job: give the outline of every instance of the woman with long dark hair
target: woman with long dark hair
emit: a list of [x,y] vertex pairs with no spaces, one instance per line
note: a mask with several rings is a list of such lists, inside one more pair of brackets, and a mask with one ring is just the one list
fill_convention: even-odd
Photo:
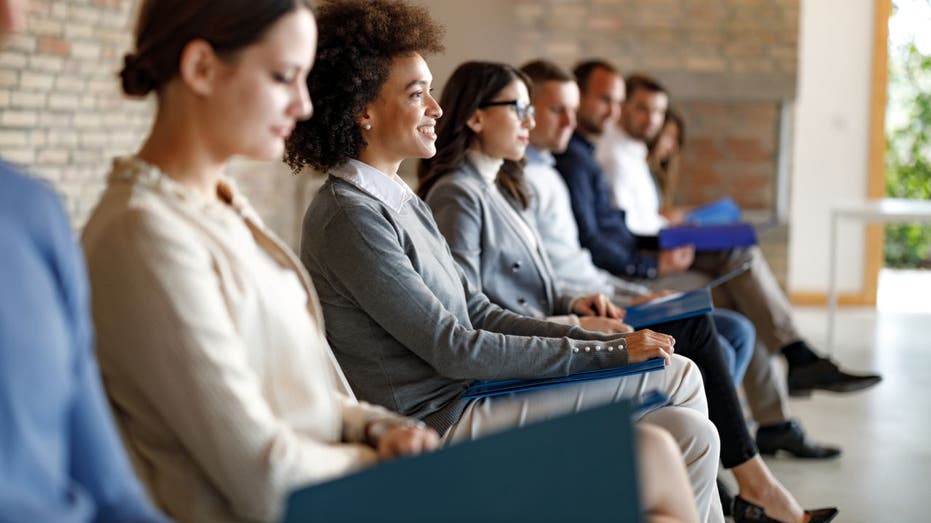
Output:
[[[524,182],[521,161],[529,130],[533,124],[532,106],[526,100],[528,81],[519,71],[507,65],[484,62],[471,62],[461,65],[450,79],[450,83],[464,86],[463,90],[443,91],[455,94],[440,102],[451,109],[438,126],[438,155],[420,160],[418,193],[431,207],[441,230],[449,243],[454,257],[470,282],[482,290],[492,302],[520,314],[552,321],[576,323],[589,330],[605,332],[625,332],[632,330],[620,321],[623,312],[604,295],[572,295],[558,290],[538,236],[514,211],[503,195],[509,195],[523,208],[530,203],[530,191]],[[472,129],[483,129],[492,134],[487,143],[479,143]],[[452,184],[446,175],[465,169],[476,176],[458,177]],[[474,75],[485,80],[480,82],[462,82],[466,75]],[[481,152],[486,147],[496,147],[493,158]],[[440,191],[430,191],[437,183],[443,187]],[[517,241],[509,245],[498,245],[499,241]],[[488,179],[482,178],[480,172],[489,172]],[[460,197],[469,201],[458,204]],[[458,212],[467,207],[470,213]]]

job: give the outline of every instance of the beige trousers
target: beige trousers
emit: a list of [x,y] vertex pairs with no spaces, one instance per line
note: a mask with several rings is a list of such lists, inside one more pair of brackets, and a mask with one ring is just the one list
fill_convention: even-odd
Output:
[[690,290],[703,286],[711,280],[730,271],[748,260],[753,261],[750,270],[713,290],[715,306],[737,311],[748,317],[756,329],[758,337],[757,343],[746,372],[743,383],[748,405],[756,422],[760,425],[773,424],[788,420],[791,416],[784,377],[774,367],[773,355],[778,354],[782,347],[801,339],[791,315],[791,307],[759,248],[753,247],[728,251],[698,253],[691,270],[648,281],[651,287],[657,289]]
[[719,458],[719,441],[716,429],[707,418],[707,405],[700,372],[690,360],[674,354],[669,366],[662,371],[621,378],[600,380],[524,393],[505,395],[476,400],[469,405],[458,422],[452,426],[444,437],[444,444],[452,444],[472,440],[498,432],[599,406],[627,398],[635,397],[652,389],[658,389],[670,397],[670,406],[654,410],[642,416],[642,420],[661,427],[670,432],[682,451],[692,487],[695,493],[699,516],[703,522],[723,522],[723,514],[717,491],[716,480]]

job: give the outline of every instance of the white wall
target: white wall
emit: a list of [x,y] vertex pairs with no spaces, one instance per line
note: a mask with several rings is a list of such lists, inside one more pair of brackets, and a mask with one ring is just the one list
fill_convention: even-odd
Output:
[[[874,0],[802,0],[800,16],[800,61],[798,95],[796,103],[791,196],[788,286],[792,292],[823,292],[827,290],[829,227],[829,208],[843,202],[864,200],[867,196],[868,176],[867,170]],[[848,225],[840,228],[838,283],[840,292],[861,290],[864,255],[863,227]]]

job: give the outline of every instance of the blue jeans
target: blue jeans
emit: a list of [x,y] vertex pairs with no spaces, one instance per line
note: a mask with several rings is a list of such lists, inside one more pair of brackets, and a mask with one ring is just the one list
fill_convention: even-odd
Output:
[[756,333],[752,323],[742,314],[727,309],[715,309],[711,314],[718,333],[719,340],[724,349],[723,354],[727,368],[731,371],[731,375],[736,386],[740,385],[750,361],[755,345]]

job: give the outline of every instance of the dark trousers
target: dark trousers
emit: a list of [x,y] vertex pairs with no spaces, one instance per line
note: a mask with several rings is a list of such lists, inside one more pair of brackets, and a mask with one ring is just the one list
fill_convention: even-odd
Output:
[[692,360],[701,371],[709,412],[709,418],[717,429],[721,443],[721,459],[725,468],[731,468],[747,461],[756,455],[758,451],[746,425],[733,381],[723,355],[723,349],[718,340],[718,334],[710,315],[703,315],[647,327],[654,331],[670,335],[676,339],[675,352]]

